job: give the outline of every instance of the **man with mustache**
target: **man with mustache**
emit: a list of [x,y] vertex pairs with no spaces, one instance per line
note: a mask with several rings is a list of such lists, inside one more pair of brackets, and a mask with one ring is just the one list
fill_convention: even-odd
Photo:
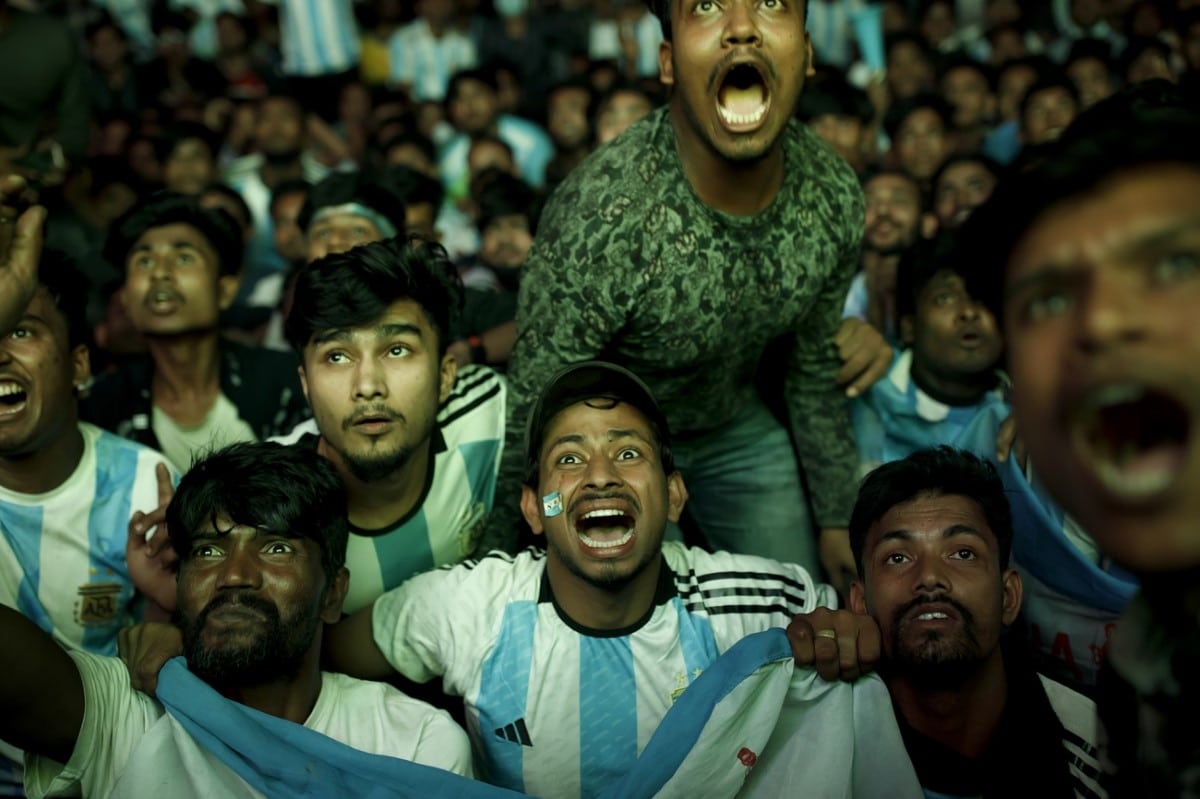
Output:
[[453,314],[461,304],[461,290],[455,269],[439,244],[392,238],[337,251],[311,262],[297,277],[292,308],[285,324],[286,336],[302,360],[298,375],[314,416],[282,440],[318,451],[332,461],[348,489],[350,534],[347,562],[355,577],[345,603],[347,612],[358,610],[415,574],[461,560],[474,552],[493,499],[503,435],[506,389],[498,373],[477,364],[459,368],[448,351]]
[[894,340],[899,339],[896,288],[896,273],[900,259],[919,239],[933,234],[936,224],[933,217],[924,213],[922,192],[918,180],[899,168],[873,169],[865,175],[862,182],[866,203],[865,230],[862,242],[861,269],[852,282],[845,301],[844,315],[865,320]]
[[545,798],[593,796],[629,770],[672,703],[720,654],[751,633],[786,625],[794,615],[837,604],[832,586],[817,584],[803,568],[752,556],[708,552],[662,540],[666,524],[677,519],[689,495],[672,459],[672,444],[665,417],[646,386],[629,371],[607,362],[587,362],[564,367],[547,383],[534,407],[526,441],[522,512],[536,534],[546,536],[546,550],[529,548],[514,557],[497,551],[479,560],[419,575],[327,631],[327,664],[363,678],[405,677],[422,683],[440,676],[445,692],[463,697],[483,779],[498,785]]
[[[172,663],[158,686],[161,702],[135,691],[120,660],[65,650],[13,609],[0,605],[0,737],[27,750],[25,784],[28,795],[141,796],[255,796],[288,794],[323,795],[320,779],[336,769],[337,755],[364,766],[381,762],[367,753],[414,761],[470,775],[470,754],[465,736],[446,714],[402,695],[392,687],[319,671],[323,623],[337,620],[347,585],[345,492],[330,462],[307,450],[270,444],[237,444],[199,461],[182,480],[167,512],[171,541],[179,557],[178,599],[187,667]],[[287,757],[277,734],[311,759],[271,773]],[[244,740],[240,730],[275,731]],[[232,733],[211,738],[223,725],[232,725]]]
[[[853,570],[844,529],[852,499],[854,456],[844,388],[838,389],[840,311],[856,263],[862,230],[863,200],[852,169],[792,116],[814,58],[805,24],[806,0],[702,2],[659,0],[653,4],[664,30],[658,65],[671,99],[588,158],[556,189],[545,210],[524,272],[518,303],[518,333],[508,371],[515,396],[500,491],[506,506],[488,526],[493,541],[506,546],[516,537],[521,473],[520,434],[540,387],[562,365],[601,356],[634,368],[652,387],[678,437],[677,463],[693,492],[689,516],[713,548],[757,554],[826,570],[838,582]],[[755,384],[760,367],[771,386],[763,392]],[[771,413],[777,404],[786,423]],[[812,491],[802,488],[801,470]]]
[[921,451],[878,468],[864,479],[850,523],[851,544],[861,577],[850,586],[850,606],[854,613],[871,615],[880,627],[883,655],[879,664],[910,756],[927,795],[1002,797],[1027,796],[1099,796],[1095,706],[1089,699],[1033,671],[1021,641],[1004,635],[1021,610],[1022,584],[1019,572],[1007,566],[1013,538],[1011,515],[1002,483],[990,464],[966,452],[945,447]]

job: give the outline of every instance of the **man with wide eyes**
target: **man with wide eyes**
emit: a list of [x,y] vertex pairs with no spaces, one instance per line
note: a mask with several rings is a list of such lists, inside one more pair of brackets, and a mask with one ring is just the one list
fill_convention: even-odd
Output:
[[[660,0],[653,5],[664,30],[658,65],[671,99],[579,165],[556,190],[541,218],[518,301],[518,333],[508,371],[515,398],[499,492],[504,503],[489,523],[490,538],[505,547],[517,536],[521,432],[540,387],[562,365],[603,356],[633,369],[652,387],[678,437],[677,463],[694,496],[687,515],[713,548],[761,555],[826,570],[836,583],[853,571],[844,529],[852,499],[854,448],[844,393],[853,381],[839,372],[848,337],[839,335],[840,309],[856,265],[863,228],[863,198],[852,169],[792,116],[814,57],[805,24],[806,0]],[[779,383],[759,391],[754,380],[760,369]],[[784,424],[770,411],[773,404],[786,409]],[[871,330],[855,320],[845,330]],[[879,373],[890,357],[883,346]],[[801,472],[811,488],[806,497]]]
[[677,519],[689,495],[672,459],[671,440],[664,415],[644,384],[628,370],[602,361],[566,366],[551,379],[536,402],[527,435],[521,509],[536,535],[545,537],[545,550],[530,548],[514,557],[497,551],[477,561],[419,575],[328,630],[327,664],[362,678],[382,679],[399,674],[418,682],[440,677],[446,693],[462,696],[482,778],[494,784],[543,797],[593,796],[628,771],[676,698],[723,652],[750,633],[786,625],[794,615],[837,604],[832,586],[817,584],[803,568],[751,556],[707,552],[662,540],[666,524]]
[[26,749],[25,789],[30,796],[191,796],[252,797],[293,795],[332,796],[330,783],[345,786],[346,761],[362,770],[403,768],[399,758],[470,776],[472,772],[467,738],[450,717],[387,686],[320,671],[319,655],[324,624],[338,619],[347,584],[345,490],[330,462],[310,451],[267,443],[240,443],[206,456],[184,476],[166,512],[172,546],[179,557],[178,598],[184,658],[166,669],[156,698],[135,691],[120,659],[64,649],[15,610],[0,604],[0,738]]
[[1023,640],[1004,635],[1021,610],[1021,575],[1007,564],[1012,544],[1012,520],[1002,481],[988,462],[963,451],[940,446],[879,467],[865,478],[851,519],[850,538],[860,575],[850,588],[850,607],[855,613],[871,615],[880,627],[882,643],[880,666],[908,753],[927,796],[1099,796],[1095,705],[1082,695],[1037,673],[1029,663]]
[[287,436],[286,441],[315,449],[334,462],[348,489],[351,532],[346,562],[354,575],[345,604],[346,612],[359,610],[416,573],[461,561],[474,552],[493,498],[503,436],[506,390],[501,376],[486,367],[472,364],[459,369],[449,350],[452,313],[461,304],[457,273],[439,244],[391,238],[328,254],[310,263],[297,277],[292,308],[285,324],[286,336],[301,359],[300,380],[314,416]]
[[1009,351],[1014,413],[1032,464],[1054,498],[1090,533],[1101,552],[1140,578],[1142,589],[1123,614],[1108,648],[1109,671],[1100,675],[1098,699],[1109,737],[1108,751],[1117,768],[1115,793],[1144,796],[1195,795],[1200,789],[1200,736],[1194,723],[1200,702],[1200,538],[1195,521],[1200,517],[1200,387],[1195,376],[1200,333],[1195,314],[1200,300],[1200,168],[1196,147],[1200,118],[1167,95],[1148,101],[1132,90],[1097,103],[1081,115],[1035,167],[1000,185],[995,195],[968,220],[967,229],[977,247],[976,294],[989,303],[1000,321]]

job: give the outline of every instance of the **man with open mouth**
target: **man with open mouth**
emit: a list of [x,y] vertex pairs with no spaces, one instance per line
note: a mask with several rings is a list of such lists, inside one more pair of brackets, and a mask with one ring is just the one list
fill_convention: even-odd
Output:
[[120,296],[132,324],[146,339],[148,355],[126,361],[119,370],[98,378],[82,408],[83,419],[159,450],[182,472],[197,454],[230,442],[260,440],[289,431],[308,415],[291,355],[236,343],[220,335],[220,313],[231,305],[238,289],[242,260],[242,240],[229,214],[202,209],[194,199],[163,191],[138,204],[114,224],[105,246],[105,258],[125,272]]
[[1102,551],[1141,578],[1142,591],[1119,621],[1108,651],[1109,673],[1101,675],[1100,703],[1109,736],[1110,755],[1118,767],[1117,791],[1130,796],[1179,796],[1200,793],[1200,733],[1195,723],[1200,697],[1200,450],[1196,440],[1200,398],[1198,375],[1200,284],[1200,119],[1155,87],[1146,106],[1135,90],[1098,103],[1079,117],[1036,167],[1004,183],[966,224],[978,250],[975,294],[986,299],[1002,321],[1014,387],[1014,411],[1032,463],[1055,498],[1091,534]]
[[[43,252],[36,235],[3,253],[7,260],[29,258],[36,290],[11,324],[0,324],[0,603],[20,612],[64,647],[105,655],[115,655],[119,630],[142,617],[142,607],[126,557],[126,528],[131,510],[151,510],[157,503],[158,479],[169,480],[165,459],[155,451],[78,420],[78,400],[90,377],[86,283],[63,255]],[[20,756],[8,745],[0,743],[0,795],[20,794]],[[12,198],[7,191],[0,195],[0,236],[11,234],[16,219],[2,215]],[[15,189],[20,181],[5,180],[4,189]]]
[[422,683],[440,676],[446,693],[463,697],[477,758],[488,782],[544,798],[593,796],[629,770],[674,701],[720,654],[751,633],[786,625],[794,615],[837,604],[832,586],[817,584],[804,568],[752,556],[706,552],[662,539],[667,522],[678,518],[688,494],[674,465],[667,420],[645,385],[629,371],[607,362],[587,362],[563,368],[545,387],[532,412],[524,448],[525,474],[521,505],[530,526],[546,540],[546,550],[530,548],[515,556],[500,552],[451,568],[420,574],[328,630],[327,662],[356,676],[378,679],[400,675]]
[[855,613],[870,615],[879,625],[883,645],[879,668],[887,687],[906,748],[927,796],[1040,797],[1100,796],[1096,705],[1083,695],[1034,671],[1025,640],[1004,634],[1022,609],[1021,575],[1008,563],[1013,541],[1012,518],[1003,483],[988,462],[959,450],[940,446],[879,467],[864,479],[851,521],[851,543],[861,575],[850,587],[850,607]]
[[457,273],[439,244],[393,238],[344,249],[313,261],[297,277],[293,304],[284,329],[301,362],[300,380],[314,416],[280,440],[316,450],[332,460],[348,489],[351,532],[346,560],[355,576],[345,601],[347,613],[364,607],[414,574],[459,561],[474,553],[493,498],[503,436],[506,388],[499,374],[480,364],[459,368],[449,350],[452,315],[461,304]]
[[[517,335],[509,373],[514,399],[499,495],[507,505],[488,522],[491,539],[505,547],[516,536],[521,473],[520,434],[540,388],[562,365],[604,356],[632,368],[651,386],[677,436],[676,464],[693,490],[688,516],[713,548],[757,554],[828,571],[837,582],[853,571],[844,529],[852,501],[854,454],[844,391],[835,384],[840,365],[836,340],[841,305],[856,267],[863,226],[863,197],[852,169],[792,116],[814,57],[805,25],[806,0],[662,0],[653,4],[665,32],[659,55],[660,78],[671,94],[668,102],[591,155],[557,188],[542,217],[521,285]],[[780,423],[767,406],[776,398],[790,422]],[[800,463],[812,489],[807,497],[800,483]],[[795,348],[769,351],[768,345],[781,340]],[[766,388],[761,396],[755,381],[761,366]],[[799,464],[788,432],[795,433]]]

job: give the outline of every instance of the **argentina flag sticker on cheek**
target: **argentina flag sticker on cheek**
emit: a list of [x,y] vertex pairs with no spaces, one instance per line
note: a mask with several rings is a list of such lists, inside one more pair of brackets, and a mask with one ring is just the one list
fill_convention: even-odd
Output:
[[561,494],[556,491],[543,496],[543,508],[546,517],[553,517],[562,513],[563,507]]

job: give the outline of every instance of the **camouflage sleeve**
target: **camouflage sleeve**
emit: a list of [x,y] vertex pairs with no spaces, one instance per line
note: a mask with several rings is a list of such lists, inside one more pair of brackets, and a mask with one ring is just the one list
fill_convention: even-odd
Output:
[[[633,293],[627,259],[614,257],[606,243],[623,235],[612,219],[579,212],[580,191],[569,191],[566,183],[557,192],[540,225],[537,240],[522,271],[517,313],[518,332],[508,369],[510,397],[504,447],[493,508],[476,553],[483,553],[493,549],[515,550],[522,518],[520,504],[525,466],[525,430],[528,412],[545,382],[560,366],[600,356],[625,322]],[[631,248],[619,247],[620,252],[629,253]]]
[[785,382],[787,408],[818,528],[845,528],[848,524],[856,493],[857,450],[851,424],[848,399],[834,381],[840,363],[833,341],[840,323],[843,303],[858,262],[860,241],[864,223],[862,199],[860,194],[856,201],[849,203],[836,268],[829,272],[809,315],[800,326]]

